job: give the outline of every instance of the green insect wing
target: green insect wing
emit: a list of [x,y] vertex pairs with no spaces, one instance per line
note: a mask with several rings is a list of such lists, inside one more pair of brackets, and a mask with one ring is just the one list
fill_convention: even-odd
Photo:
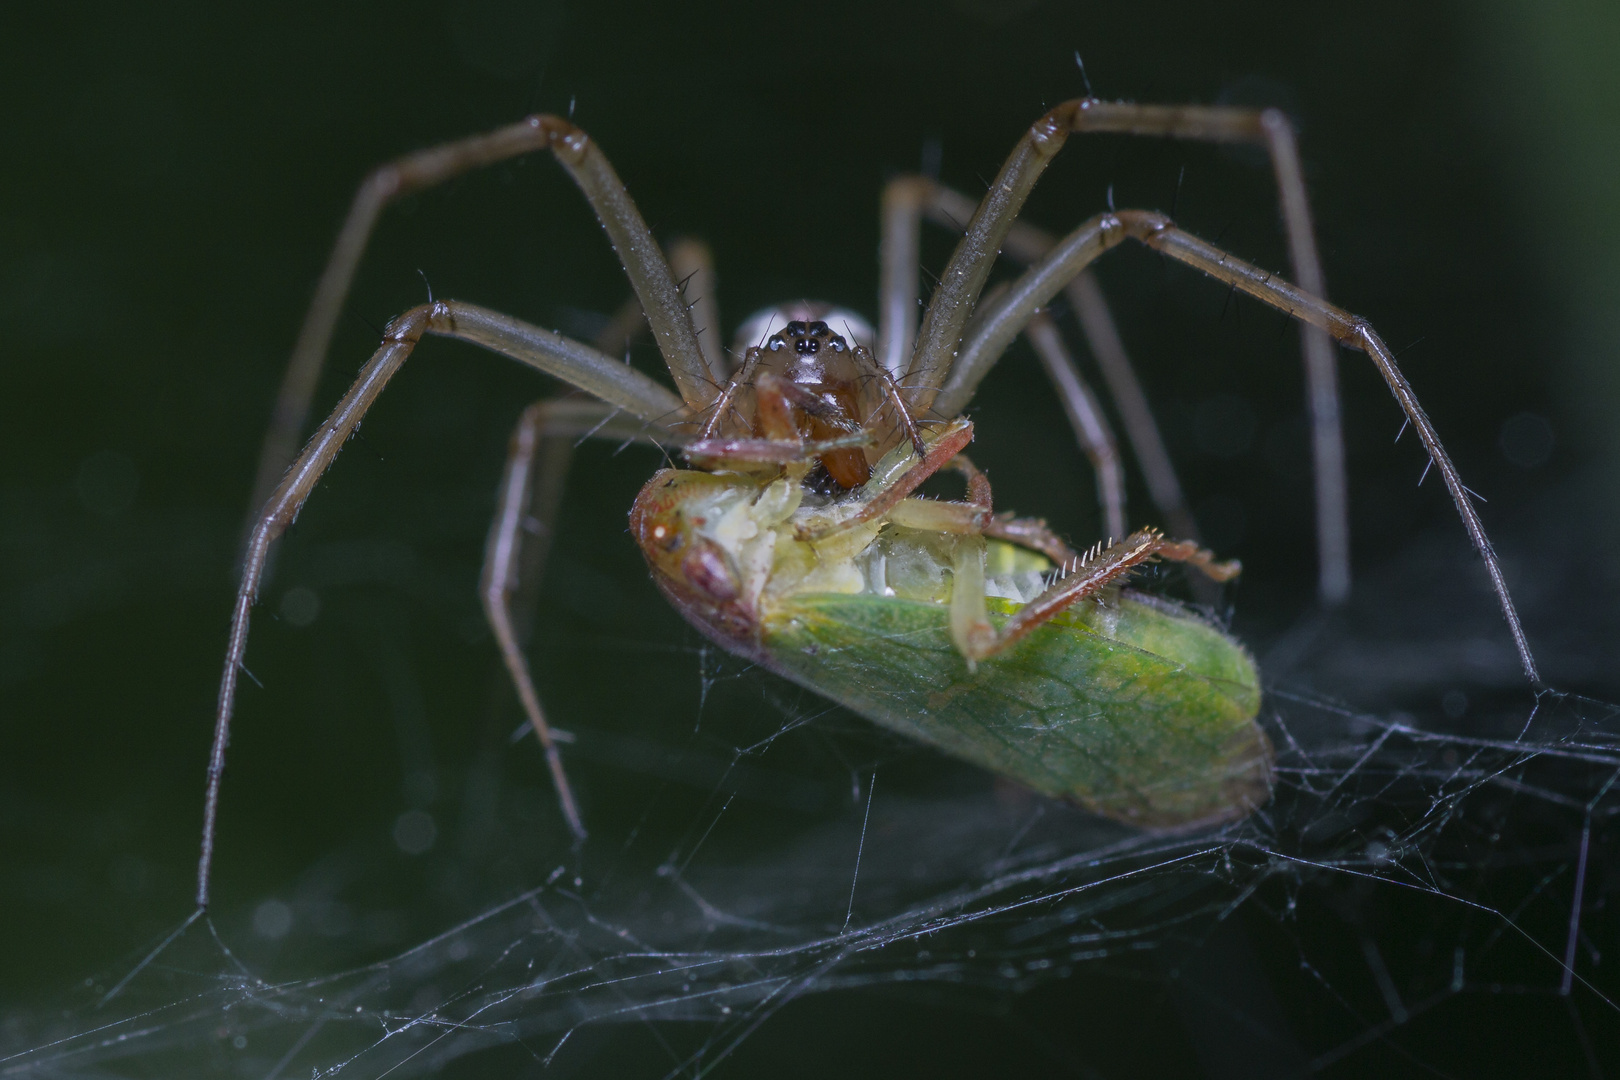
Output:
[[[1056,797],[1069,799],[1101,815],[1144,828],[1187,828],[1243,818],[1270,796],[1273,756],[1271,744],[1256,722],[1260,696],[1255,665],[1243,647],[1200,615],[1167,601],[1122,592],[1103,603],[1079,604],[1004,653],[970,667],[953,646],[945,604],[881,596],[822,593],[781,596],[762,615],[760,640],[769,665],[788,678],[882,725]],[[990,598],[992,616],[1010,614],[1018,605]]]

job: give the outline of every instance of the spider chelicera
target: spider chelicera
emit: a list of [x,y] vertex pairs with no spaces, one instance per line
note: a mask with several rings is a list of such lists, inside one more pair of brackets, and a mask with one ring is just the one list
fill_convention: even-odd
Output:
[[[1225,769],[1189,804],[1149,791],[1164,760],[1143,758],[1124,794],[1070,784],[1079,800],[1113,816],[1149,824],[1201,823],[1244,815],[1269,791],[1270,748],[1253,720],[1259,697],[1252,665],[1241,647],[1195,615],[1119,596],[1117,585],[1132,568],[1155,556],[1192,563],[1216,579],[1236,572],[1201,550],[1162,443],[1087,266],[1109,249],[1131,238],[1300,320],[1314,439],[1321,595],[1333,603],[1349,592],[1347,519],[1334,373],[1334,343],[1369,355],[1441,474],[1495,588],[1528,677],[1538,677],[1499,567],[1466,489],[1388,349],[1365,321],[1326,303],[1291,125],[1277,110],[1138,105],[1083,98],[1057,106],[1031,124],[978,204],[920,176],[892,180],[882,199],[882,283],[876,334],[854,315],[805,304],[761,313],[743,328],[735,367],[719,345],[712,276],[700,245],[677,244],[666,257],[596,142],[567,120],[548,115],[405,157],[372,173],[360,189],[304,323],[266,444],[225,663],[209,769],[197,904],[206,909],[224,756],[250,618],[269,551],[394,373],[425,334],[467,340],[541,370],[578,391],[531,405],[514,434],[482,577],[485,610],[553,775],[563,815],[577,837],[585,830],[508,613],[541,446],[568,447],[553,436],[642,440],[680,449],[696,469],[660,471],[637,498],[631,526],[660,586],[690,621],[723,644],[862,709],[874,689],[820,686],[827,638],[806,630],[810,609],[828,597],[863,597],[891,618],[890,598],[910,601],[949,654],[939,685],[892,717],[870,704],[866,714],[1051,792],[1068,790],[1039,772],[1049,748],[1035,745],[1026,766],[918,726],[973,697],[974,681],[1011,677],[975,671],[1021,650],[1073,657],[1073,642],[1036,634],[1129,644],[1129,656],[1146,655],[1140,641],[1173,638],[1160,674],[1127,673],[1137,689],[1159,679],[1171,687],[1155,717],[1181,709],[1189,670],[1221,703],[1184,706],[1223,724],[1192,757],[1194,767]],[[612,329],[594,347],[463,301],[432,301],[401,314],[331,415],[293,457],[328,342],[368,236],[386,203],[461,173],[536,150],[549,150],[577,183],[606,231],[637,296],[618,333],[644,319],[675,382],[674,392],[616,359]],[[1159,212],[1109,209],[1057,240],[1016,219],[1028,193],[1071,133],[1102,132],[1259,144],[1271,153],[1296,282],[1262,271],[1181,230]],[[994,513],[988,481],[962,454],[973,428],[961,415],[981,380],[1018,334],[1029,335],[1095,467],[1106,528],[1119,540],[1078,556],[1039,521]],[[1178,540],[1145,529],[1127,535],[1120,461],[1102,414],[1042,308],[1063,292],[1080,318],[1161,516]],[[917,324],[919,232],[925,218],[956,227],[962,236]],[[958,502],[915,498],[921,480],[945,467],[964,475],[968,497]],[[1010,287],[985,295],[987,276],[1001,255],[1028,266]],[[1117,660],[1100,660],[1101,679],[1121,678]],[[1097,600],[1092,615],[1075,615],[1080,599]]]

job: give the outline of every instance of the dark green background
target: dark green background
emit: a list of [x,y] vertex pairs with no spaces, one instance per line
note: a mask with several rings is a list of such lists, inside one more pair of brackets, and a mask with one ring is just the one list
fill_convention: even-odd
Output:
[[[944,180],[975,194],[1040,110],[1084,90],[1072,54],[1081,50],[1097,94],[1143,100],[1282,104],[1298,118],[1331,296],[1370,319],[1394,348],[1471,486],[1522,594],[1533,642],[1555,682],[1614,695],[1613,461],[1620,208],[1615,19],[1596,4],[1414,4],[988,3],[778,6],[484,1],[465,5],[59,5],[0,17],[0,790],[0,1010],[51,1005],[82,981],[112,978],[188,912],[203,768],[244,505],[273,390],[331,238],[360,176],[387,157],[543,110],[568,111],[601,142],[660,237],[694,232],[715,247],[726,325],[764,304],[805,295],[874,310],[878,191],[938,141]],[[542,380],[465,346],[429,343],[390,389],[284,544],[256,626],[231,762],[215,886],[222,927],[245,938],[247,912],[326,856],[355,851],[367,896],[414,888],[387,831],[403,808],[429,807],[471,874],[459,903],[404,901],[400,925],[357,951],[398,949],[524,883],[547,856],[484,874],[493,847],[555,846],[556,817],[540,813],[533,836],[480,837],[464,780],[470,763],[497,761],[509,784],[544,797],[533,745],[503,742],[516,721],[473,591],[507,431]],[[1270,313],[1133,250],[1101,271],[1205,526],[1246,564],[1234,620],[1260,656],[1313,608],[1312,540],[1295,332]],[[365,262],[316,408],[328,408],[390,317],[435,290],[576,332],[628,294],[599,229],[560,169],[536,158],[460,180],[389,211]],[[1446,690],[1513,687],[1500,629],[1440,485],[1413,486],[1423,461],[1370,368],[1344,355],[1359,598],[1350,620],[1358,639],[1406,656],[1416,640],[1489,641],[1493,663],[1389,677],[1376,666],[1270,671],[1372,708],[1433,709]],[[794,1005],[744,1045],[731,1074],[772,1074],[1194,1071],[1198,1049],[1150,988],[1101,1026],[1081,1023],[1115,993],[1077,978],[990,1012],[835,996]],[[623,527],[623,512],[656,457],[582,451],[536,624],[534,662],[560,726],[686,736],[698,707],[697,640],[656,598]],[[1284,266],[1268,169],[1251,155],[1160,141],[1074,141],[1029,203],[1031,218],[1057,229],[1115,203],[1170,210],[1190,229],[1266,266]],[[975,457],[996,482],[998,499],[1086,541],[1096,530],[1093,489],[1022,345],[981,396]],[[1571,1036],[1495,1002],[1398,1055],[1373,1049],[1338,1068],[1407,1067],[1431,1054],[1473,1074],[1581,1060]],[[594,759],[574,765],[593,830],[615,838],[635,824],[646,777]],[[1233,461],[1199,451],[1196,408],[1216,394],[1241,395],[1255,415],[1253,447]],[[1548,464],[1526,471],[1499,452],[1502,421],[1526,409],[1550,418],[1559,441]],[[1523,1023],[1525,1058],[1455,1051],[1459,1031]],[[274,618],[283,594],[298,584],[319,593],[322,613],[304,630]],[[949,246],[936,236],[924,261],[937,270]]]

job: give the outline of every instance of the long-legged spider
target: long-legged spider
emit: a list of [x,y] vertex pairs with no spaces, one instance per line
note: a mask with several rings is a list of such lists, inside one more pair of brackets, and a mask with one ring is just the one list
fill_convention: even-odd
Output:
[[[404,158],[373,173],[360,188],[301,333],[262,461],[261,489],[290,458],[331,332],[364,246],[384,204],[468,170],[548,148],[580,187],[606,230],[675,384],[675,393],[594,347],[466,302],[433,300],[394,319],[369,363],[265,500],[252,528],[226,655],[209,769],[197,902],[206,909],[224,756],[249,621],[268,553],[378,395],[425,334],[462,339],[530,365],[589,395],[545,399],[526,410],[514,436],[483,572],[486,613],[550,766],[564,816],[577,836],[585,831],[508,613],[538,447],[551,436],[600,436],[677,446],[708,472],[660,472],[638,498],[631,523],[659,583],[691,621],[734,650],[769,659],[759,643],[760,596],[783,556],[752,542],[762,527],[813,564],[803,575],[847,571],[884,526],[918,536],[913,553],[944,537],[940,558],[955,577],[947,598],[951,640],[967,664],[993,656],[1154,555],[1190,561],[1217,575],[1227,572],[1189,541],[1169,542],[1148,529],[1081,560],[1037,521],[994,516],[986,479],[960,455],[972,432],[960,415],[985,374],[1019,333],[1029,333],[1094,464],[1108,529],[1126,535],[1119,461],[1101,415],[1041,308],[1066,289],[1101,364],[1160,513],[1183,536],[1193,533],[1174,475],[1087,266],[1129,237],[1300,320],[1314,432],[1322,595],[1332,602],[1349,590],[1347,532],[1332,341],[1370,356],[1439,470],[1491,579],[1528,677],[1539,678],[1496,559],[1461,479],[1386,346],[1368,324],[1325,301],[1292,130],[1278,111],[1135,105],[1086,98],[1060,104],[1028,128],[979,204],[920,177],[893,181],[883,197],[881,322],[871,349],[846,318],[847,340],[809,310],[787,313],[787,325],[732,370],[719,347],[712,286],[684,290],[617,176],[591,138],[567,120],[546,115]],[[1071,133],[1110,132],[1260,144],[1272,155],[1297,284],[1266,273],[1180,230],[1161,213],[1110,209],[1056,241],[1016,220],[1028,192]],[[1042,552],[1067,572],[1014,604],[1000,629],[985,616],[985,538]],[[1253,671],[1240,647],[1227,641],[1213,662],[1247,670],[1234,768],[1214,818],[1245,811],[1263,788],[1270,754],[1253,723]],[[924,217],[964,227],[919,325],[915,321],[919,224]],[[908,498],[922,478],[948,464],[968,479],[967,501],[949,504]],[[991,267],[1002,253],[1029,266],[1010,287],[979,302]],[[735,515],[740,538],[729,548],[715,542],[710,510]],[[691,248],[674,252],[673,262],[701,278],[706,264]],[[1206,807],[1160,815],[1172,824],[1211,814]]]

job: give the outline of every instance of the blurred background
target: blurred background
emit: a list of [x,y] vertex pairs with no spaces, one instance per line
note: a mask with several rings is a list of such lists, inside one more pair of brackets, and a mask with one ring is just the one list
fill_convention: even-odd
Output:
[[[244,512],[270,405],[305,306],[356,184],[377,162],[538,111],[568,112],[599,140],[659,236],[702,235],[715,250],[726,330],[765,304],[811,296],[876,314],[878,195],[887,177],[925,167],[976,196],[1030,120],[1086,87],[1109,99],[1279,105],[1296,117],[1331,298],[1370,319],[1394,350],[1483,508],[1549,682],[1613,701],[1617,673],[1620,239],[1620,11],[1596,1],[1330,5],[1022,0],[805,6],[480,0],[461,5],[42,5],[0,15],[0,313],[0,1017],[47,1009],[118,976],[189,912],[203,773]],[[316,865],[339,865],[378,912],[329,961],[390,954],[537,880],[560,830],[532,743],[507,744],[519,720],[480,614],[474,584],[509,429],[544,380],[467,346],[429,342],[397,378],[283,543],[255,622],[221,819],[216,912],[240,943],[275,939],[264,904]],[[1271,681],[1368,708],[1463,716],[1474,701],[1530,701],[1476,558],[1421,454],[1381,382],[1358,354],[1342,354],[1357,594],[1346,612],[1318,613],[1298,335],[1276,315],[1139,250],[1123,250],[1099,269],[1208,541],[1246,566],[1230,615]],[[657,455],[592,446],[579,452],[530,650],[554,722],[588,734],[569,762],[598,835],[629,836],[650,778],[682,767],[632,762],[626,745],[692,733],[714,661],[653,591],[623,517]],[[360,271],[315,408],[329,409],[393,315],[433,295],[466,299],[584,336],[630,292],[596,223],[563,172],[540,156],[461,179],[389,209]],[[1157,991],[1103,991],[1079,978],[996,1003],[825,994],[791,1006],[754,1035],[721,1074],[1069,1071],[1079,1076],[1220,1073]],[[1074,139],[1028,203],[1029,219],[1060,231],[1107,206],[1153,208],[1264,267],[1286,267],[1269,168],[1259,155],[1163,140]],[[1043,516],[1082,544],[1098,533],[1092,481],[1026,346],[1019,343],[984,387],[975,452],[1004,506]],[[1577,1039],[1504,1009],[1486,1009],[1331,1068],[1416,1070],[1460,1031],[1519,1025],[1524,1037],[1446,1062],[1474,1075],[1590,1060]],[[532,797],[533,836],[480,828],[480,807],[519,790]],[[468,876],[450,899],[419,884],[425,862],[452,850]],[[931,236],[923,265],[938,271],[951,238]],[[1144,487],[1132,473],[1134,519],[1150,519]],[[792,692],[756,674],[756,701]],[[913,770],[935,759],[885,744]],[[634,1068],[659,1074],[654,1043]]]

